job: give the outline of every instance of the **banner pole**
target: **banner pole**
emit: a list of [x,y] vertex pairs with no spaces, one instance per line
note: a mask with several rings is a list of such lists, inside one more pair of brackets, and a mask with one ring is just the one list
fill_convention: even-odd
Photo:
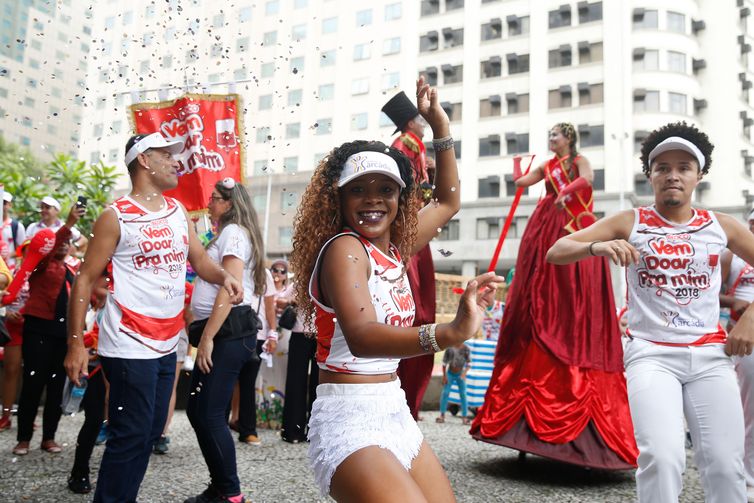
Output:
[[[502,247],[505,240],[513,219],[523,193],[524,187],[518,187],[513,201],[507,216],[492,258],[488,268],[488,272],[494,272],[497,264]],[[532,155],[528,166],[524,174],[524,175],[528,174],[532,165],[535,156]],[[516,163],[520,164],[522,157],[517,156],[513,158],[514,165]]]
[[266,195],[265,214],[263,232],[263,237],[264,255],[267,259],[267,255],[268,245],[267,247],[270,213],[270,206],[272,178],[271,167],[268,166],[267,171],[267,190]]

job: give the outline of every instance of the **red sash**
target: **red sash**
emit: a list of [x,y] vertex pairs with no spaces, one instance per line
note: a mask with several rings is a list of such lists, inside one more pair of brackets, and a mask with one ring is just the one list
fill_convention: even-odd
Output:
[[[587,227],[596,221],[596,217],[593,213],[593,195],[591,187],[568,195],[565,199],[565,210],[571,217],[569,221],[564,227],[570,234]],[[548,162],[545,166],[545,174],[546,178],[553,188],[556,194],[559,195],[563,189],[573,181],[567,170],[565,169],[564,162],[568,156],[559,159],[555,157]]]

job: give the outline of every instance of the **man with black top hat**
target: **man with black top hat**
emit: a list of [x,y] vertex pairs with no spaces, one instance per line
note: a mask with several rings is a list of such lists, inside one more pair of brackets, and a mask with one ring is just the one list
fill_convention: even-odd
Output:
[[[405,154],[411,161],[414,171],[414,178],[419,186],[430,189],[426,191],[425,204],[429,202],[431,195],[431,182],[428,175],[428,160],[422,139],[426,125],[416,107],[402,90],[383,106],[382,110],[393,122],[396,126],[394,133],[401,132],[391,145]],[[416,314],[413,327],[434,323],[436,310],[434,267],[430,248],[428,244],[412,257],[408,265],[407,272],[416,307]],[[422,400],[431,376],[434,360],[433,354],[429,354],[401,360],[398,371],[402,387],[405,391],[408,404],[414,419],[419,420],[419,412]],[[433,163],[429,158],[431,168]]]

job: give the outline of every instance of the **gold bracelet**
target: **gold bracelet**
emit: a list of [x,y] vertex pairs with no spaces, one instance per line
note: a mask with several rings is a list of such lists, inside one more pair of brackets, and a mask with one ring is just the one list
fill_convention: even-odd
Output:
[[442,350],[441,349],[438,344],[435,336],[437,324],[435,323],[429,325],[429,340],[431,345],[434,352],[439,352]]

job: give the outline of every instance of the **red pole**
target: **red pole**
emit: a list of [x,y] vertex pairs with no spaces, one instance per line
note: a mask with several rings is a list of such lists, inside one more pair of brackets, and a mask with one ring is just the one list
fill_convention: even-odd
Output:
[[[502,230],[495,250],[492,259],[488,268],[488,272],[494,271],[504,242],[523,193],[524,187],[518,187],[514,199],[507,216]],[[522,160],[522,156],[515,156],[513,159],[514,166],[520,169],[520,165]],[[532,165],[534,158],[533,154],[524,175],[528,174]]]

